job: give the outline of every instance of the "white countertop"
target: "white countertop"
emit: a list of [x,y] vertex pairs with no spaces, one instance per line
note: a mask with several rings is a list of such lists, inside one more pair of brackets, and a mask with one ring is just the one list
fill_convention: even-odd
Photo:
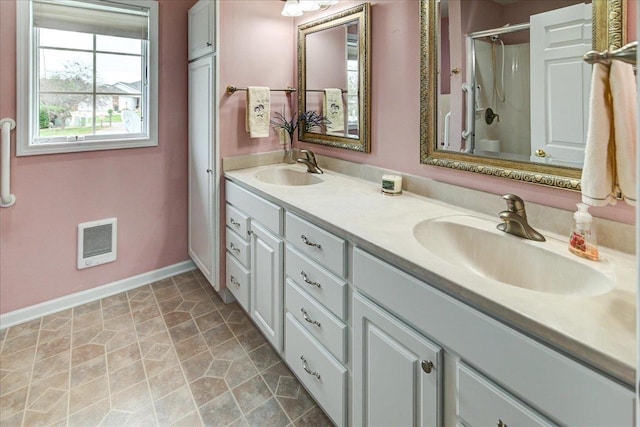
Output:
[[[413,233],[414,226],[423,220],[451,215],[468,214],[499,222],[498,216],[491,217],[406,192],[400,196],[392,197],[381,194],[380,186],[375,184],[325,170],[322,183],[303,186],[270,185],[255,178],[259,170],[277,167],[285,167],[305,171],[304,165],[272,165],[224,172],[227,178],[334,232],[467,304],[633,387],[635,382],[636,346],[636,257],[620,252],[600,248],[601,261],[595,266],[615,275],[615,287],[611,291],[595,296],[572,296],[544,293],[507,285],[479,275],[454,260],[445,260],[435,256],[417,241]],[[553,246],[566,245],[569,238],[546,232],[543,228],[539,230]],[[509,260],[511,262],[524,263],[528,260]],[[507,234],[504,238],[516,238]]]

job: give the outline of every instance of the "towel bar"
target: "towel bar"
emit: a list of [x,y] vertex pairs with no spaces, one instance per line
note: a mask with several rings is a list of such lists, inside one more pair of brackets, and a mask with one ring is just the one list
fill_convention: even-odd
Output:
[[638,42],[634,41],[614,50],[606,50],[602,52],[594,51],[587,52],[583,57],[584,61],[590,64],[600,63],[610,65],[612,60],[619,60],[635,66],[637,62],[636,58]]
[[[235,93],[237,91],[246,91],[249,89],[247,88],[236,87],[230,85],[226,87],[226,91],[227,95],[231,95]],[[282,91],[290,93],[295,91],[296,93],[297,89],[292,87],[288,87],[285,89],[270,89],[271,92]]]
[[[324,89],[306,89],[306,92],[324,92]],[[345,89],[341,89],[341,90],[343,94],[348,92],[349,91]]]

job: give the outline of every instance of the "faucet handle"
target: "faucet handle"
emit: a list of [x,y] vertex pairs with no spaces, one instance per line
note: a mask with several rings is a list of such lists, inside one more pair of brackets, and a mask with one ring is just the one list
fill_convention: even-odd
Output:
[[306,149],[302,149],[300,152],[306,156],[307,160],[309,160],[313,162],[315,164],[316,162],[314,153],[311,151]]
[[506,201],[506,203],[509,211],[517,213],[525,213],[525,205],[523,199],[516,195],[512,194],[506,194],[501,197]]

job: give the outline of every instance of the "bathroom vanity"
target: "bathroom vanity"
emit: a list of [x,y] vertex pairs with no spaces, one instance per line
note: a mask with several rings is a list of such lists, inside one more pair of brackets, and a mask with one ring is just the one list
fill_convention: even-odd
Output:
[[[378,185],[329,171],[322,175],[309,175],[301,165],[275,165],[226,171],[226,286],[336,425],[513,426],[523,425],[630,426],[634,424],[635,330],[635,257],[603,248],[602,262],[593,263],[568,254],[565,237],[542,231],[548,242],[529,242],[496,230],[497,219],[406,192],[400,197],[383,196]],[[584,283],[564,283],[567,276]]]

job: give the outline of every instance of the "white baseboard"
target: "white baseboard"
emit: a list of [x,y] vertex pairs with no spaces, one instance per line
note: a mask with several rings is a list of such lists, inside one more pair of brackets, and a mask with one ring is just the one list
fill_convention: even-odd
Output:
[[193,261],[189,260],[172,265],[90,289],[61,297],[0,315],[0,330],[37,318],[100,299],[139,287],[169,277],[192,270],[196,268]]

